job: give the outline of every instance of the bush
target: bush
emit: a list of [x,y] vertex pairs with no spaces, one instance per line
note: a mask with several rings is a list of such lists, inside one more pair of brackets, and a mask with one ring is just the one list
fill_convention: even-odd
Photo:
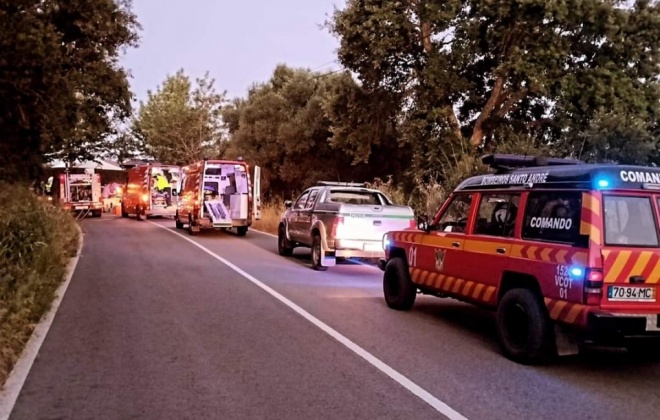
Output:
[[267,202],[262,205],[261,218],[260,220],[254,220],[252,226],[253,229],[273,234],[277,234],[278,227],[280,218],[285,209],[283,201],[279,200],[273,200],[275,201]]
[[36,325],[48,310],[54,298],[55,291],[64,279],[65,269],[70,257],[76,255],[79,232],[76,223],[70,214],[35,195],[28,187],[0,182],[0,256],[0,384],[4,383]]

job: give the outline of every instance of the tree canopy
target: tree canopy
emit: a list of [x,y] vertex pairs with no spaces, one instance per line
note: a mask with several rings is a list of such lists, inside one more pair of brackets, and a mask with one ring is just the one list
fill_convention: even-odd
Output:
[[[518,145],[524,151],[544,147],[557,154],[644,164],[658,163],[658,154],[639,152],[659,149],[658,133],[652,133],[658,122],[660,38],[660,4],[647,0],[639,0],[627,8],[623,1],[601,0],[453,0],[441,2],[426,0],[407,0],[388,2],[377,0],[348,0],[344,9],[336,10],[328,26],[340,39],[339,60],[348,69],[356,73],[364,89],[373,92],[386,92],[397,101],[402,110],[398,127],[398,139],[413,151],[411,168],[417,174],[438,175],[442,181],[464,155]],[[619,128],[615,134],[597,135],[613,125]],[[368,147],[351,141],[355,150],[364,150]]]
[[[319,180],[350,181],[361,181],[369,177],[398,174],[401,170],[400,149],[392,136],[391,125],[387,115],[379,115],[377,111],[383,107],[365,99],[365,94],[346,73],[326,75],[303,69],[294,69],[280,64],[274,71],[269,81],[251,86],[246,99],[237,99],[224,109],[223,116],[231,139],[224,156],[231,158],[242,157],[251,163],[263,166],[264,185],[263,190],[273,196],[287,195],[305,188]],[[346,148],[352,146],[352,142],[359,144],[368,144],[369,153],[360,150],[348,154]],[[360,121],[355,107],[373,106],[365,115],[364,121]]]
[[225,101],[225,93],[216,93],[214,86],[214,80],[209,77],[208,73],[203,77],[195,80],[196,87],[182,69],[175,74],[168,76],[161,86],[155,92],[149,91],[147,101],[140,104],[140,108],[133,122],[133,132],[143,143],[145,152],[160,162],[183,165],[205,157],[214,158],[219,155],[223,134],[221,115],[221,109]]
[[117,120],[125,119],[131,112],[131,96],[126,72],[116,63],[123,48],[137,45],[139,24],[130,10],[130,0],[0,0],[0,120],[0,131],[3,137],[0,143],[0,178],[11,180],[37,178],[47,156],[60,157],[67,160],[92,157],[105,142]]

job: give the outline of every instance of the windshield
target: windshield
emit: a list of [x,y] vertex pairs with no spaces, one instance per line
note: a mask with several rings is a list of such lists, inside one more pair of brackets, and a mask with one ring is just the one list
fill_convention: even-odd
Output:
[[391,203],[389,199],[381,193],[368,191],[340,190],[331,190],[326,202],[335,202],[348,204],[367,205],[390,205]]
[[627,196],[604,196],[604,205],[605,241],[606,245],[621,246],[633,246],[658,247],[659,243],[656,218],[653,209],[650,197]]

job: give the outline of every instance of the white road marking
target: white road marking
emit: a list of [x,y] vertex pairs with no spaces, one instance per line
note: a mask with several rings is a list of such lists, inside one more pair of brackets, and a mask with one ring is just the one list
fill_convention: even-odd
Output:
[[20,357],[6,381],[4,387],[0,392],[0,420],[7,420],[12,412],[18,398],[35,360],[52,324],[53,320],[68,287],[78,262],[82,250],[83,242],[83,233],[78,224],[77,225],[79,232],[79,239],[77,255],[70,260],[66,269],[66,277],[64,282],[60,285],[56,291],[55,298],[49,311],[42,320],[35,328]]
[[[379,268],[373,265],[365,263],[361,261],[353,259],[349,259],[351,262],[380,271],[381,271]],[[277,238],[277,235],[267,232],[255,229],[251,230],[257,233],[272,237]]]
[[332,328],[290,300],[234,264],[193,240],[165,226],[149,221],[154,225],[182,238],[222,263],[246,279],[262,289],[343,345],[425,402],[437,411],[451,420],[466,420],[468,419],[459,413],[418,385],[370,353],[353,342],[348,338]]

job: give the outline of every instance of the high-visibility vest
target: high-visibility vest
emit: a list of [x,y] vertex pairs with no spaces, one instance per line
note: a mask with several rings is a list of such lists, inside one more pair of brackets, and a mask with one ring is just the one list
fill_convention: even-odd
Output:
[[157,178],[157,188],[160,190],[171,187],[166,177],[162,176],[163,175],[158,175]]

